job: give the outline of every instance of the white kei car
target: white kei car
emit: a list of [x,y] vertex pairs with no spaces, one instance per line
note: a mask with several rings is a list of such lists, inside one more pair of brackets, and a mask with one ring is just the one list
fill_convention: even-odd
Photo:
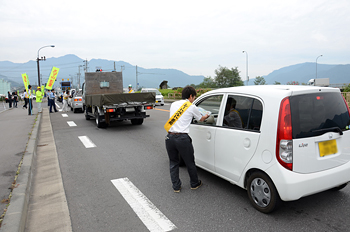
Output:
[[164,104],[164,98],[163,96],[158,89],[154,88],[142,88],[141,91],[141,93],[146,92],[155,92],[156,94],[156,100],[155,105],[159,105],[163,106]]
[[190,133],[195,151],[196,162],[197,166],[247,190],[250,201],[255,208],[264,213],[268,213],[274,210],[280,201],[290,201],[330,189],[340,190],[345,187],[350,180],[350,110],[339,89],[325,87],[282,85],[261,85],[236,87],[213,90],[202,95],[192,103],[199,107],[201,112],[210,112],[211,116],[204,122],[193,120],[190,126]]

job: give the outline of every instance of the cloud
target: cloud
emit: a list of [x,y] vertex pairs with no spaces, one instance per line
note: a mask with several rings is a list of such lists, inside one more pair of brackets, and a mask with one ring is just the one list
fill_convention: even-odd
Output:
[[146,1],[115,1],[101,0],[97,2],[88,2],[80,0],[68,1],[19,0],[17,1],[3,1],[0,11],[0,25],[4,33],[0,42],[0,60],[7,60],[15,62],[25,62],[35,59],[38,48],[50,44],[56,44],[55,49],[47,48],[40,51],[43,55],[56,57],[68,54],[74,54],[85,59],[99,58],[113,60],[123,60],[132,64],[147,68],[175,68],[192,75],[214,76],[214,71],[218,66],[237,67],[245,79],[246,58],[242,51],[246,50],[249,55],[249,77],[266,75],[276,69],[301,62],[312,62],[322,52],[324,62],[350,63],[345,54],[349,54],[349,40],[350,32],[347,28],[350,22],[350,2],[343,0],[336,1],[316,0],[304,1],[298,0],[284,1],[268,0],[264,1],[250,0],[246,1],[218,0],[214,2],[180,0],[175,2],[154,0]]

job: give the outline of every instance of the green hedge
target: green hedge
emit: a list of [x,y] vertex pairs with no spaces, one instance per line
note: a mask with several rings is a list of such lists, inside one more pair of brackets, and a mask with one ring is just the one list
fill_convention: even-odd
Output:
[[[183,89],[184,88],[178,88],[177,90],[167,89],[159,89],[159,90],[165,98],[168,98],[168,94],[171,93],[179,93],[180,95],[180,97]],[[197,94],[197,98],[198,97],[204,93],[205,93],[212,90],[213,89],[207,88],[197,88],[196,90]]]

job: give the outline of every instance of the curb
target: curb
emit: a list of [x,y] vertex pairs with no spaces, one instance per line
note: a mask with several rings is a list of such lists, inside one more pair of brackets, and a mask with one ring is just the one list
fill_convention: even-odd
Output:
[[0,231],[13,232],[21,231],[21,232],[25,230],[29,201],[31,190],[31,183],[33,171],[33,167],[35,163],[36,152],[37,142],[37,138],[41,123],[42,113],[38,115],[38,116],[29,139],[27,147],[24,153],[22,163],[20,169],[20,173],[18,176],[16,183],[18,187],[14,188],[12,192],[12,197],[1,226]]

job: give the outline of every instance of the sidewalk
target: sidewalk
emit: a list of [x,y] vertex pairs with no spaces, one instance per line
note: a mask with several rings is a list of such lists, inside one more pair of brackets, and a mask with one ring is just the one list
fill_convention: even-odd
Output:
[[[1,160],[0,166],[1,170],[0,189],[0,198],[10,200],[0,204],[0,220],[3,219],[0,229],[1,232],[24,231],[71,231],[71,223],[60,171],[51,125],[47,102],[42,102],[43,112],[38,114],[35,101],[34,103],[33,115],[29,116],[26,111],[21,109],[22,105],[19,103],[19,108],[9,109],[0,112],[0,125],[1,131],[0,136],[1,152],[0,156]],[[10,189],[13,185],[13,191]]]

